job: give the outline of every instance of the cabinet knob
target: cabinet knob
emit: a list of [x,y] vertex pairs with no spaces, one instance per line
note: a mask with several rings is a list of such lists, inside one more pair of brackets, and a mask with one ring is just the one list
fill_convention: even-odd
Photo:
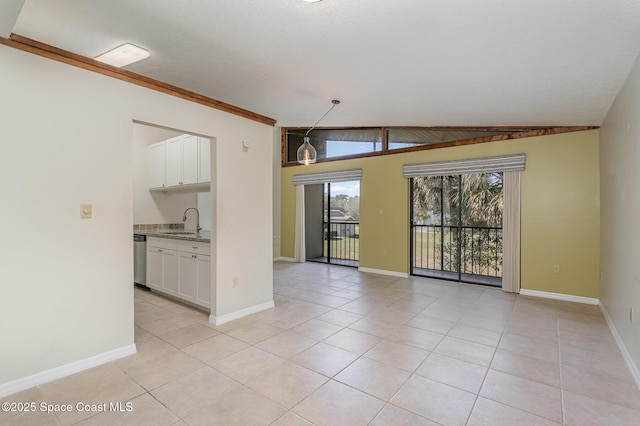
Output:
[[196,255],[192,255],[192,258],[197,258],[197,256]]
[[158,249],[158,252],[163,252],[163,250],[162,249]]
[[198,249],[198,247],[196,246],[192,246],[192,249]]

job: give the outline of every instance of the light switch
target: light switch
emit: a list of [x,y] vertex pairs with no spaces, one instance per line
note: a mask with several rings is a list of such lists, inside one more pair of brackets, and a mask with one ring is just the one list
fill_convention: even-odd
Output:
[[249,139],[244,139],[242,145],[242,151],[244,152],[248,152],[249,149],[251,144]]
[[92,218],[92,204],[81,204],[80,207],[80,218],[84,219],[88,219]]

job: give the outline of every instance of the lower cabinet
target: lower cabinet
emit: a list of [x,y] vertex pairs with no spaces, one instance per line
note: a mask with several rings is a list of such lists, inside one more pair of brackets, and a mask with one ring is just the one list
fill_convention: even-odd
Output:
[[178,252],[178,297],[201,306],[210,307],[210,256],[184,252]]
[[147,247],[147,285],[151,288],[172,295],[176,295],[178,286],[177,267],[177,251],[158,247]]
[[210,308],[211,281],[210,276],[210,244],[205,243],[150,237],[147,241],[147,284],[150,288],[178,298],[201,307]]
[[209,255],[199,255],[197,265],[197,269],[198,275],[196,289],[196,304],[210,308],[211,292],[211,264]]

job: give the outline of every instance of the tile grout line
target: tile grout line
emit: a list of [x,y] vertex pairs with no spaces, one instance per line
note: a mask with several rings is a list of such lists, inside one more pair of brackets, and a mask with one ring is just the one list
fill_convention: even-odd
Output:
[[560,330],[560,319],[558,313],[558,302],[554,303],[556,319],[556,327],[558,342],[558,367],[559,371],[560,391],[561,414],[562,424],[566,424],[566,413],[564,397],[564,386],[562,368],[562,358]]
[[[415,373],[419,366],[412,372],[394,392],[388,400],[388,401],[380,398],[377,396],[363,390],[355,387],[347,383],[342,382],[336,379],[335,377],[359,360],[363,358],[370,359],[365,357],[366,353],[367,353],[374,348],[370,348],[369,350],[362,354],[353,353],[359,357],[355,359],[350,363],[345,366],[339,371],[334,374],[325,384],[333,380],[334,381],[341,384],[346,386],[358,392],[361,392],[385,403],[384,404],[367,424],[371,424],[382,412],[386,407],[390,405],[396,407],[398,407],[391,402],[393,398]],[[356,323],[361,320],[366,318],[372,313],[376,311],[376,309],[368,314],[363,315],[361,319],[351,324],[344,327],[339,331],[338,330],[335,334],[339,332],[348,328],[352,330],[358,331],[360,330],[351,329],[350,326]],[[397,326],[395,326],[394,331],[404,325],[412,319],[419,315],[416,313],[410,318],[408,320]],[[426,418],[419,414],[408,410],[406,411],[415,415],[421,418],[431,421],[431,420]],[[382,337],[363,332],[364,333],[381,339],[381,343],[383,341],[389,336]],[[394,303],[398,300],[394,300],[394,301],[390,303],[385,305],[381,309],[382,309],[392,303]],[[361,299],[366,296],[362,296],[351,301],[353,301]],[[311,395],[311,394],[298,403],[297,405],[301,403]],[[389,365],[393,367],[399,368],[387,363],[381,362],[386,365]],[[386,288],[393,282],[399,281],[394,279]],[[323,343],[325,339],[317,343]],[[334,308],[335,309],[340,310],[339,307]],[[336,347],[336,348],[346,350],[346,349]],[[378,342],[374,347],[378,345],[380,342]],[[373,361],[380,362],[380,361],[373,360]],[[354,287],[353,285],[348,288]],[[349,312],[348,310],[343,312]],[[332,336],[328,336],[328,338]],[[334,347],[336,346],[330,345]],[[424,362],[424,360],[420,363]]]
[[[414,372],[428,359],[430,355],[434,353],[435,349],[442,343],[442,338],[438,343],[433,349],[429,351],[429,353],[421,363],[414,370],[409,372],[410,374],[407,379],[403,382],[389,399],[388,401],[377,397],[355,387],[345,383],[342,383],[334,378],[342,371],[347,368],[355,362],[361,359],[366,358],[365,356],[368,351],[362,354],[354,354],[358,356],[355,360],[348,364],[342,369],[334,374],[332,377],[326,376],[321,373],[317,373],[329,378],[325,384],[333,380],[334,381],[342,384],[351,388],[355,390],[371,396],[385,403],[382,407],[375,415],[372,419],[371,422],[375,420],[385,408],[390,405],[396,407],[391,401],[391,400],[407,382],[412,376],[418,374]],[[490,369],[498,349],[500,342],[502,341],[506,331],[512,319],[518,305],[519,301],[518,299],[513,305],[510,313],[509,318],[502,329],[500,336],[500,338],[496,344],[494,348],[493,352],[482,381],[478,390],[475,394],[475,398],[467,419],[466,423],[468,423],[474,410],[481,392],[482,388],[485,384],[486,378]],[[349,327],[354,324],[353,323],[349,325],[343,326],[319,319],[319,317],[325,314],[334,310],[342,311],[338,307],[334,307],[322,305],[313,301],[306,300],[302,299],[298,299],[295,297],[291,298],[291,297],[288,298],[294,299],[299,302],[308,303],[319,305],[330,309],[326,313],[319,314],[309,318],[305,321],[297,325],[301,325],[313,319],[317,320],[331,324],[341,327],[341,329],[330,335],[326,337],[322,340],[316,341],[316,343],[310,347],[304,350],[307,350],[318,345],[318,343],[323,343],[327,339],[333,335],[343,330],[347,329],[356,330]],[[344,311],[342,312],[351,313],[362,317],[360,320],[367,318],[370,315],[380,310],[380,309],[384,309],[388,306],[402,299],[410,294],[416,294],[413,290],[400,297],[396,298],[392,301],[382,306],[378,307],[374,310],[366,314],[360,314],[348,311]],[[444,335],[443,333],[443,338],[448,336],[451,337],[455,337],[450,335],[450,333],[457,325],[462,324],[462,319],[467,315],[471,313],[467,307],[464,314],[459,318],[457,320],[449,329]],[[401,324],[397,325],[396,323],[393,323],[394,329],[395,330],[402,326],[413,327],[406,324],[416,317],[420,316],[420,312],[412,314],[412,316]],[[448,291],[443,294],[439,296],[433,301],[426,306],[423,310],[427,307],[436,302],[442,299],[446,294],[450,292]],[[290,330],[296,326],[286,329],[280,329],[280,327],[275,327],[281,330],[275,335],[283,334],[286,330],[294,334],[299,334]],[[275,336],[270,336],[257,342],[252,344],[250,343],[248,344],[252,347],[257,347],[256,345]],[[557,313],[557,306],[556,308],[556,328],[558,335],[559,339],[559,325]],[[385,340],[388,336],[382,337],[370,334],[366,332],[362,332],[378,338],[381,342]],[[233,336],[228,335],[227,332],[217,330],[213,328],[220,333],[233,338]],[[359,289],[363,288],[356,283],[349,287],[348,288],[350,289],[357,286]],[[426,418],[421,415],[413,412],[409,410],[406,411],[410,412],[422,418]],[[285,358],[284,359],[285,361],[289,361],[295,365],[299,365],[295,361],[291,361]],[[264,395],[264,396],[278,405],[282,407],[280,404],[272,400],[268,396]],[[387,285],[383,288],[388,288],[391,284],[397,280],[387,283]],[[291,409],[286,409],[288,408],[284,407],[285,413],[292,412]],[[350,301],[353,301],[361,299],[367,295],[364,295]],[[256,319],[256,321],[251,322],[251,324],[262,321],[262,319]],[[474,303],[476,307],[479,303],[479,297]],[[159,339],[165,341],[162,338],[152,333],[150,333]],[[562,401],[563,413],[563,422],[564,420],[564,404]],[[310,396],[313,392],[310,394],[297,404],[300,403]],[[529,413],[541,418],[545,418],[533,413]],[[330,294],[333,294],[343,290],[337,290]],[[380,297],[384,297],[386,296],[375,295],[373,296]],[[241,383],[241,386],[247,387],[247,385]],[[459,339],[467,341],[467,339],[461,338],[457,338]],[[190,318],[186,318],[193,321],[196,323],[198,323]],[[182,348],[176,348],[177,349],[182,351]],[[209,365],[205,363],[208,367],[213,368]],[[155,305],[161,308],[163,306]],[[169,411],[176,415],[170,409]],[[518,410],[520,410],[519,408],[513,407]],[[414,328],[420,329],[418,326]],[[325,296],[323,294],[320,298]],[[479,342],[469,341],[475,343]],[[175,347],[175,346],[168,342],[168,343]],[[387,364],[386,361],[382,363]],[[456,389],[458,387],[452,386]],[[294,413],[297,417],[299,415]],[[383,320],[379,321],[387,322]],[[562,389],[562,383],[561,385],[561,391]],[[147,393],[151,393],[148,390]],[[341,350],[342,348],[337,347]],[[201,340],[206,340],[205,338]],[[306,368],[308,367],[300,366]],[[560,350],[560,347],[557,348]],[[273,355],[280,356],[275,354]],[[464,389],[460,389],[464,391]],[[181,417],[175,416],[179,418]]]
[[490,361],[489,362],[488,366],[476,395],[475,399],[465,423],[466,426],[468,424],[474,411],[481,392],[491,368],[494,359],[505,332],[509,325],[519,302],[519,298],[516,298],[516,300],[512,307],[508,320],[505,324]]

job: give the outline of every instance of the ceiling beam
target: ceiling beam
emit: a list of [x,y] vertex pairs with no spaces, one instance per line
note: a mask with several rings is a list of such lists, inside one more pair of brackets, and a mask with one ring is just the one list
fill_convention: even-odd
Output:
[[61,49],[12,33],[9,38],[0,37],[1,44],[84,69],[167,94],[251,120],[272,126],[276,125],[276,120],[226,103],[197,93],[193,92],[132,72],[108,65],[90,58]]

